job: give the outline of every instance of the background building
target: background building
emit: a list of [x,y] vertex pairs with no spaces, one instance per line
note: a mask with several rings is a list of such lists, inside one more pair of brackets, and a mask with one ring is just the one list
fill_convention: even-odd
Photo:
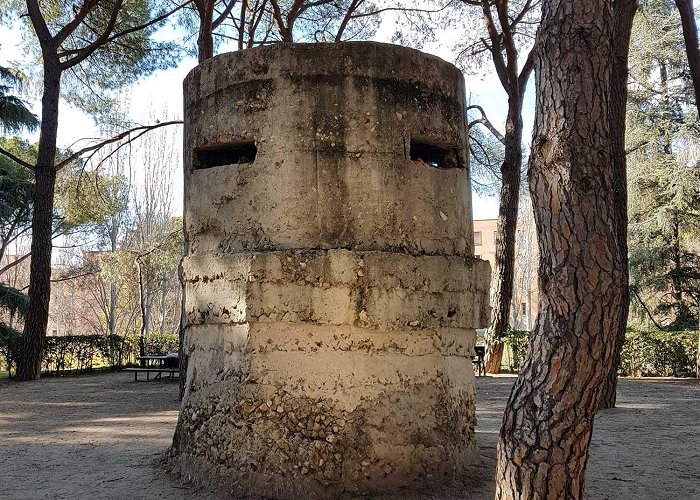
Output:
[[[538,298],[537,273],[538,256],[535,229],[528,203],[524,203],[528,210],[521,210],[518,220],[518,226],[516,234],[515,269],[514,286],[510,317],[510,327],[517,330],[532,330],[537,312]],[[475,256],[488,261],[491,265],[493,278],[495,266],[495,248],[497,219],[482,219],[473,221],[474,227],[474,252]],[[495,290],[495,283],[492,279],[491,290],[491,298]]]

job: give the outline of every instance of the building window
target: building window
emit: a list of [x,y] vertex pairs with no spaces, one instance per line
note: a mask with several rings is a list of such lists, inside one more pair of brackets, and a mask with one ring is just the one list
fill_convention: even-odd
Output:
[[482,233],[480,232],[474,232],[474,244],[475,246],[479,246],[482,245]]
[[522,304],[521,302],[521,314],[522,316],[526,316],[527,314],[527,305],[524,301]]
[[497,240],[497,231],[494,231],[493,234],[493,243],[495,244]]

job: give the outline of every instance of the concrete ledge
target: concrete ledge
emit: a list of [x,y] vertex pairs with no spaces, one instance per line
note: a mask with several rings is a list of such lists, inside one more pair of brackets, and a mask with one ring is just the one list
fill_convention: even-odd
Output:
[[358,326],[383,330],[416,330],[441,327],[473,329],[486,326],[489,320],[488,289],[488,263],[477,259],[452,256],[418,256],[389,252],[354,252],[347,249],[224,255],[199,254],[183,259],[183,271],[187,298],[185,308],[189,324],[241,323],[250,322],[279,322]]

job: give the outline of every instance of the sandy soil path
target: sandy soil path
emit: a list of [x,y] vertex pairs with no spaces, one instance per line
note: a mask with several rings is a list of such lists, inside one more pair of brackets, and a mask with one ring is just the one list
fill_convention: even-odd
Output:
[[177,418],[178,400],[178,381],[134,382],[132,374],[119,373],[69,378],[52,378],[30,383],[0,383],[0,499],[122,499],[126,498],[175,499],[199,498],[196,491],[172,481],[151,464],[159,454],[169,446]]
[[[0,498],[9,500],[40,499],[203,499],[215,496],[175,481],[153,465],[158,455],[169,445],[177,418],[177,383],[168,381],[134,382],[130,374],[119,373],[62,379],[46,379],[36,383],[0,383]],[[700,500],[700,380],[621,380],[618,398],[620,408],[601,412],[597,417],[588,469],[588,498],[595,500],[611,499]],[[420,492],[402,492],[376,497],[382,499],[463,499],[486,500],[493,498],[493,475],[495,450],[503,409],[513,382],[513,377],[488,377],[477,379],[478,413],[477,437],[482,460],[462,483]]]

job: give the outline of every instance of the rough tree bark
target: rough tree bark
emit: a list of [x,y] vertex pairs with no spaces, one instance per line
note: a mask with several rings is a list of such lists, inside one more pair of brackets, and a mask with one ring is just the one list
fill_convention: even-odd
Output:
[[213,11],[215,0],[197,0],[194,2],[200,17],[200,21],[197,44],[198,58],[198,62],[200,63],[209,58],[213,57],[213,36],[212,32],[213,26]]
[[617,216],[615,186],[610,148],[609,121],[609,90],[612,61],[612,41],[613,13],[611,0],[545,0],[542,4],[542,21],[536,49],[535,69],[538,88],[532,150],[528,173],[540,254],[538,275],[541,294],[538,315],[528,348],[528,355],[508,401],[497,450],[496,499],[531,499],[540,498],[579,499],[583,497],[585,469],[593,423],[605,378],[612,364],[623,305],[621,293],[624,281],[623,260],[615,223]]
[[622,299],[622,310],[620,316],[620,322],[617,327],[617,340],[611,368],[605,380],[599,408],[614,408],[616,403],[617,374],[622,346],[625,338],[629,308],[629,280],[627,234],[628,219],[627,202],[627,169],[625,144],[628,64],[630,40],[634,17],[638,8],[638,0],[614,0],[613,5],[614,16],[612,42],[613,64],[610,85],[610,100],[609,117],[611,152],[614,186],[615,204],[618,210],[617,217],[617,235],[622,261],[620,270],[623,274]]
[[[223,22],[230,14],[237,0],[194,0],[193,3],[199,17],[199,23],[197,43],[198,62],[200,63],[214,56],[214,46],[213,33]],[[218,4],[220,11],[214,12]]]
[[696,107],[698,111],[698,117],[700,117],[700,49],[698,45],[698,36],[697,27],[695,19],[693,0],[674,0],[680,15],[684,39],[685,48],[694,89]]
[[35,190],[33,202],[32,235],[30,272],[29,301],[17,370],[16,379],[21,381],[38,380],[41,372],[41,351],[46,335],[46,328],[48,321],[51,284],[51,267],[54,189],[56,178],[55,164],[61,73],[58,57],[51,57],[55,50],[44,50],[44,44],[50,44],[53,40],[41,39],[44,61],[44,85],[42,101],[42,116],[38,154],[35,169]]

